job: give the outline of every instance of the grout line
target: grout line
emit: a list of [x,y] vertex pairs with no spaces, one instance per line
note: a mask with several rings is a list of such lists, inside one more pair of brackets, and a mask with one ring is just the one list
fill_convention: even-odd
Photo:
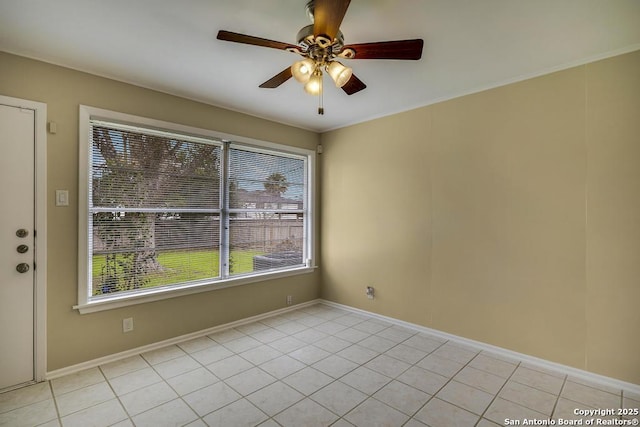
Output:
[[[122,408],[128,419],[133,423],[132,417],[120,398],[120,397],[113,388],[109,380],[106,376],[101,366],[97,367],[107,385],[111,390],[119,404]],[[115,377],[113,378],[117,378],[119,377]],[[136,371],[131,371],[134,372]],[[125,375],[127,374],[122,374]]]
[[57,421],[58,420],[60,425],[62,425],[62,421],[59,408],[58,405],[56,395],[55,395],[51,381],[47,381],[52,397],[57,417]]
[[[512,372],[500,388],[494,395],[493,399],[491,401],[487,406],[480,416],[479,420],[477,421],[476,426],[481,422],[485,415],[488,410],[495,401],[499,396],[500,392],[504,389],[520,366],[522,362],[518,362],[515,369]],[[516,404],[517,403],[509,401],[512,403]],[[528,408],[526,409],[530,409],[532,408]]]
[[57,401],[57,397],[65,396],[71,393],[77,392],[84,389],[98,385],[104,382],[109,388],[112,392],[114,396],[125,410],[125,413],[129,419],[129,414],[119,400],[117,395],[111,386],[111,385],[102,371],[99,367],[96,367],[101,376],[103,380],[95,383],[85,385],[66,392],[62,393],[57,396],[53,389],[52,382],[54,380],[45,380],[49,385],[54,401],[56,409],[58,416],[58,420],[62,425],[62,418],[70,416],[106,403],[114,399],[113,397],[101,402],[96,403],[84,408],[81,408],[62,416],[60,412],[59,406]]
[[[430,402],[435,399],[437,394],[449,384],[459,372],[465,368],[479,353],[478,353],[457,371],[438,389],[433,393],[429,399],[415,411],[412,414],[407,422],[408,422]],[[446,345],[450,341],[445,341],[422,358],[418,361],[412,365],[420,369],[422,369],[430,373],[445,377],[445,376],[439,373],[417,366],[417,364],[431,355],[433,355],[439,349]],[[447,402],[452,405],[469,412],[467,409],[461,408],[457,405]],[[422,390],[418,390],[426,394],[431,394]],[[413,388],[411,385],[403,383],[408,386]],[[401,383],[403,381],[397,380]]]
[[[539,374],[550,376],[557,379],[562,379],[564,383],[564,379],[568,376],[564,375],[562,377],[551,375],[547,373],[539,371],[536,370],[520,364],[519,367],[520,368],[531,370],[535,372],[536,374],[541,375]],[[518,379],[513,379],[513,381],[519,384],[524,385],[549,394],[556,395],[556,393],[545,390],[535,385],[529,384],[522,382],[522,380],[518,381]]]
[[[161,379],[178,397],[169,401],[148,409],[145,411],[137,415],[148,412],[149,411],[165,404],[179,399],[195,414],[198,420],[202,420],[202,416],[192,407],[188,403],[178,391],[158,372],[155,366],[161,363],[174,360],[181,357],[187,356],[189,357],[209,372],[210,372],[207,368],[198,361],[191,356],[191,353],[189,353],[184,350],[176,344],[173,344],[185,353],[185,355],[180,355],[164,361],[154,364],[150,363],[142,354],[140,355],[154,372],[158,375]],[[208,385],[189,392],[191,393],[201,390],[209,386]],[[198,368],[176,375],[177,376],[182,375],[196,370],[200,368]],[[213,376],[219,380],[219,378],[212,373]],[[146,386],[142,388],[150,387]],[[134,421],[131,419],[132,423]]]
[[551,418],[552,420],[555,415],[555,411],[556,413],[557,406],[562,395],[562,393],[566,384],[568,377],[569,376],[565,375],[563,381],[563,383],[558,393],[558,395],[551,414]]

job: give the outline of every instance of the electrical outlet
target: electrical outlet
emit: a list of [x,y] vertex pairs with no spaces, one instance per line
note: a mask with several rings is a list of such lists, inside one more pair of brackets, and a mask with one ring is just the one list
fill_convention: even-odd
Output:
[[286,297],[286,301],[287,305],[292,305],[293,299],[291,295],[289,295]]
[[126,318],[122,320],[123,333],[125,333],[133,331],[134,327],[133,322],[133,318]]
[[369,286],[366,289],[366,294],[368,299],[374,299],[374,288]]

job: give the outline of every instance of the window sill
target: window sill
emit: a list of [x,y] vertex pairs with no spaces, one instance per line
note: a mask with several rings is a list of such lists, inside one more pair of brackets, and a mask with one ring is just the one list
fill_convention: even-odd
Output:
[[111,297],[73,306],[81,314],[85,314],[114,309],[134,305],[141,304],[188,295],[216,290],[274,279],[310,273],[314,272],[316,267],[302,267],[283,271],[277,271],[243,277],[239,277],[216,281],[209,283],[200,283],[177,288],[167,288],[153,289],[138,293]]

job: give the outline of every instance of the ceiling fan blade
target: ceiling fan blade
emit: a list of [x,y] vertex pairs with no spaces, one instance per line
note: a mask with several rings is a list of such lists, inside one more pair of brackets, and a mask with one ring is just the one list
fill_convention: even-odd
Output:
[[261,88],[276,88],[288,80],[292,77],[291,67],[288,67],[270,79],[266,81],[259,86]]
[[297,46],[282,42],[247,35],[243,34],[220,30],[217,35],[217,39],[221,40],[252,45],[277,49],[284,50],[291,48],[295,49]]
[[354,75],[353,73],[351,77],[343,87],[342,85],[342,90],[348,95],[354,94],[366,88],[366,84],[364,83]]
[[330,40],[333,40],[337,34],[340,26],[350,4],[350,0],[315,0],[314,11],[314,34],[316,37],[320,35],[328,36]]
[[351,49],[356,52],[354,59],[386,59],[409,60],[417,60],[421,59],[424,41],[422,39],[413,39],[409,40],[402,40],[355,44],[344,46],[344,49]]

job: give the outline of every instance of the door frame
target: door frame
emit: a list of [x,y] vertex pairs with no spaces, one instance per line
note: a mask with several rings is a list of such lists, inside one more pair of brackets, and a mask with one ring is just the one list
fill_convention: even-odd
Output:
[[35,150],[34,167],[35,181],[34,196],[35,208],[34,227],[35,233],[34,258],[34,268],[33,272],[34,278],[34,382],[44,381],[46,377],[47,344],[46,337],[47,315],[46,292],[47,270],[47,157],[46,149],[47,135],[47,105],[43,103],[0,95],[0,104],[12,107],[29,109],[34,111],[34,124]]

